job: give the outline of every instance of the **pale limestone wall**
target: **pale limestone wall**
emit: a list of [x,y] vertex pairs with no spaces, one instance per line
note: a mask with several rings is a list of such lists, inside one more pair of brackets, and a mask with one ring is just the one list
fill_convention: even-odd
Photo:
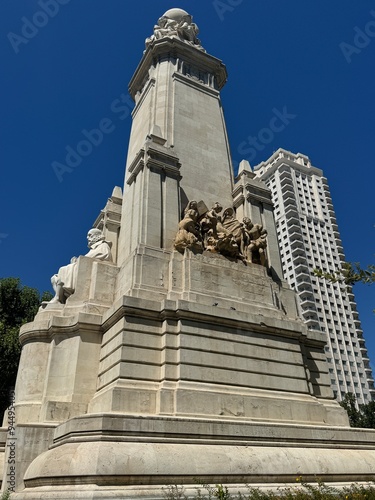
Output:
[[18,423],[33,422],[40,422],[40,410],[43,398],[46,379],[46,375],[48,370],[48,363],[51,347],[51,341],[42,338],[39,342],[36,338],[35,340],[24,345],[22,349],[15,390],[17,401],[16,407]]
[[174,84],[174,93],[175,105],[173,109],[173,139],[174,149],[178,156],[182,165],[181,170],[181,188],[186,200],[203,200],[209,208],[218,200],[225,208],[233,205],[232,194],[233,186],[231,162],[229,154],[229,148],[219,95],[207,90],[203,85],[180,75],[175,75]]
[[258,265],[247,265],[241,262],[233,262],[220,255],[207,252],[196,255],[187,250],[183,256],[177,251],[169,252],[165,250],[139,245],[138,249],[125,261],[118,275],[116,299],[120,299],[123,294],[155,300],[162,300],[166,298],[174,300],[181,299],[195,301],[209,305],[216,302],[227,309],[233,308],[243,311],[256,310],[264,315],[264,308],[268,308],[272,317],[275,310],[281,310],[289,318],[295,319],[299,318],[294,293],[284,282],[275,283],[268,275],[266,268]]
[[[92,315],[80,316],[81,318],[69,317],[43,324],[39,323],[39,336],[44,336],[44,341],[33,340],[32,333],[26,331],[27,325],[23,328],[22,336],[27,337],[27,341],[23,348],[20,363],[15,391],[17,400],[15,405],[18,424],[34,422],[60,422],[74,415],[86,412],[88,403],[94,395],[96,388],[97,370],[101,341],[101,334],[97,324],[97,319]],[[65,334],[62,330],[69,330]]]
[[[25,474],[29,466],[33,461],[35,459],[46,451],[52,443],[53,439],[53,435],[56,425],[46,424],[25,424],[27,425],[17,424],[15,432],[16,443],[15,460],[16,490],[22,490],[24,487],[24,480]],[[6,481],[6,475],[10,472],[8,460],[10,448],[6,448],[4,464],[5,463],[3,478],[3,484],[5,487]]]
[[[178,298],[196,301],[210,305],[216,302],[221,308],[227,304],[236,309],[249,310],[250,303],[253,307],[259,304],[274,310],[275,302],[273,294],[272,281],[268,276],[265,268],[257,265],[247,265],[242,262],[233,262],[220,255],[206,252],[202,255],[195,255],[187,250],[183,256],[175,251],[172,256],[170,269],[174,279],[170,285],[169,298]],[[297,314],[294,308],[288,311],[288,316],[296,318]]]
[[[102,499],[119,498],[142,498],[163,499],[163,485],[184,483],[188,491],[192,493],[197,484],[191,478],[197,478],[203,483],[227,483],[231,492],[245,491],[244,484],[270,486],[292,482],[301,474],[306,482],[316,482],[317,475],[323,482],[366,481],[372,479],[375,450],[368,444],[374,440],[375,431],[334,427],[276,424],[228,419],[225,423],[208,419],[134,416],[113,413],[104,415],[91,415],[75,418],[59,426],[55,432],[55,446],[47,452],[38,456],[26,473],[27,489],[13,497],[17,500],[41,500],[49,490],[44,486],[54,481],[53,499],[79,498],[89,500],[94,495]],[[97,478],[95,489],[87,483],[93,477]]]
[[[142,96],[137,96],[135,106],[132,115],[132,122],[130,138],[128,149],[127,162],[127,167],[131,164],[146,140],[147,136],[150,132],[155,121],[153,117],[153,113],[155,97],[155,78],[151,77],[143,90]],[[126,185],[124,188],[124,194],[126,191]],[[123,200],[126,201],[126,196]]]
[[259,325],[261,316],[247,307],[245,312],[195,302],[165,301],[161,309],[157,302],[134,298],[122,303],[129,312],[104,333],[100,357],[98,390],[89,407],[89,412],[108,411],[120,411],[126,413],[188,415],[206,415],[212,418],[234,415],[243,418],[263,418],[278,421],[335,423],[343,410],[337,407],[337,415],[327,411],[325,400],[331,406],[332,394],[322,352],[322,338],[309,337],[301,323],[284,318],[283,314],[274,310],[273,318],[262,316],[267,325]]
[[103,307],[102,311],[112,303],[115,286],[115,281],[118,269],[112,262],[102,261],[83,256],[79,256],[77,263],[77,281],[78,285],[73,295],[68,299],[66,309],[67,311],[76,309],[82,311],[82,304],[87,303],[97,304],[98,310]]
[[89,402],[92,398],[96,389],[96,377],[101,341],[101,336],[99,330],[81,331],[75,334],[59,334],[53,335],[48,369],[46,378],[41,411],[41,422],[57,421],[61,422],[75,415],[85,413]]

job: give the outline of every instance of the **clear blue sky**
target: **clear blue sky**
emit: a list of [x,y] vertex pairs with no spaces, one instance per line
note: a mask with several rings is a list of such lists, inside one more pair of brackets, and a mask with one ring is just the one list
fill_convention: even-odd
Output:
[[[284,109],[297,117],[251,160],[254,165],[267,158],[280,147],[308,155],[315,166],[323,169],[329,183],[347,260],[359,261],[364,265],[374,262],[374,218],[375,42],[375,6],[372,1],[334,0],[224,0],[220,2],[209,0],[181,1],[175,4],[162,0],[59,0],[59,4],[45,0],[2,0],[0,6],[0,54],[2,63],[1,88],[0,276],[18,276],[24,284],[43,290],[50,290],[50,276],[72,256],[86,253],[86,234],[116,185],[122,186],[131,118],[124,113],[114,113],[110,105],[125,91],[144,49],[144,39],[151,34],[157,20],[168,8],[179,7],[190,12],[198,25],[203,46],[227,65],[229,77],[222,97],[234,162],[241,160],[240,144],[269,124],[274,109]],[[75,169],[59,181],[51,165],[55,161],[64,163],[67,145],[73,148],[84,138],[82,131],[96,128],[104,117],[112,121],[112,130]],[[370,356],[375,362],[375,287],[356,285],[355,293]]]

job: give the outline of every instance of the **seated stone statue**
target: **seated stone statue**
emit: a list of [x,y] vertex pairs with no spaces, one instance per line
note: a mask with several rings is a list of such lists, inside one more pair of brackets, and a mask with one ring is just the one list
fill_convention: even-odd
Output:
[[239,259],[243,260],[242,256],[235,238],[231,233],[218,233],[218,239],[216,242],[216,250],[221,254],[227,257],[230,257],[234,259]]
[[230,207],[225,209],[223,214],[222,221],[223,226],[232,234],[235,239],[239,249],[240,254],[245,257],[246,236],[246,232],[245,228],[244,223],[237,220],[234,216],[234,208]]
[[[65,304],[67,299],[73,294],[76,286],[77,262],[77,258],[73,256],[69,264],[59,269],[58,273],[51,277],[51,284],[56,294],[50,302],[51,303],[58,303]],[[105,238],[102,232],[98,229],[93,228],[88,232],[87,236],[89,251],[85,256],[95,259],[112,262],[111,247],[109,242],[105,241]]]
[[197,224],[197,211],[194,207],[196,206],[196,202],[190,202],[190,203],[184,212],[184,218],[180,222],[178,226],[178,231],[174,243],[176,250],[183,253],[186,247],[187,248],[195,252],[199,252],[203,251],[202,237]]

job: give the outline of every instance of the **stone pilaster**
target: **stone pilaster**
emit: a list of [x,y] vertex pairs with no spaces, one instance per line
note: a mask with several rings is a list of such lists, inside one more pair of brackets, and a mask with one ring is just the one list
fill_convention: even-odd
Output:
[[267,231],[267,240],[268,244],[267,248],[268,260],[268,264],[274,278],[280,281],[283,277],[278,243],[275,223],[273,213],[273,205],[270,191],[263,182],[258,180],[252,171],[249,163],[245,160],[241,162],[233,193],[234,205],[236,207],[237,217],[240,221],[245,217],[249,217],[253,223],[260,223]]

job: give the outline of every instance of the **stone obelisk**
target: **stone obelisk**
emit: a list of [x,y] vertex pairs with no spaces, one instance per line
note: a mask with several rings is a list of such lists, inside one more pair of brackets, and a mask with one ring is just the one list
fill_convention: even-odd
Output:
[[[3,489],[14,475],[14,500],[163,498],[162,486],[181,483],[189,495],[195,492],[196,480],[206,483],[227,483],[231,492],[240,491],[246,482],[268,486],[293,482],[299,474],[307,481],[322,480],[333,483],[372,480],[375,461],[375,432],[349,429],[346,413],[333,398],[324,351],[324,333],[308,329],[298,315],[294,293],[282,279],[270,191],[254,175],[248,162],[242,162],[237,178],[233,179],[227,135],[219,93],[227,78],[223,63],[206,52],[197,37],[198,29],[188,12],[171,8],[159,20],[128,88],[135,102],[123,193],[117,186],[94,224],[98,241],[113,258],[104,260],[97,249],[71,263],[72,286],[49,304],[43,304],[34,321],[21,327],[20,340],[23,346],[16,388],[16,424],[13,448],[8,446],[7,429],[0,429],[0,455],[4,457]],[[64,292],[61,268],[55,281]]]
[[[120,233],[121,265],[140,244],[161,248],[171,248],[182,205],[186,206],[189,200],[205,200],[209,207],[218,200],[226,207],[232,205],[233,177],[228,140],[219,92],[226,82],[227,75],[225,67],[221,61],[207,54],[192,31],[190,41],[180,36],[164,36],[168,28],[156,27],[155,34],[147,43],[148,47],[129,85],[129,91],[135,102],[132,127],[128,152],[122,218],[122,224],[126,229]],[[171,9],[166,15],[173,22],[174,18],[181,20],[181,9]]]

